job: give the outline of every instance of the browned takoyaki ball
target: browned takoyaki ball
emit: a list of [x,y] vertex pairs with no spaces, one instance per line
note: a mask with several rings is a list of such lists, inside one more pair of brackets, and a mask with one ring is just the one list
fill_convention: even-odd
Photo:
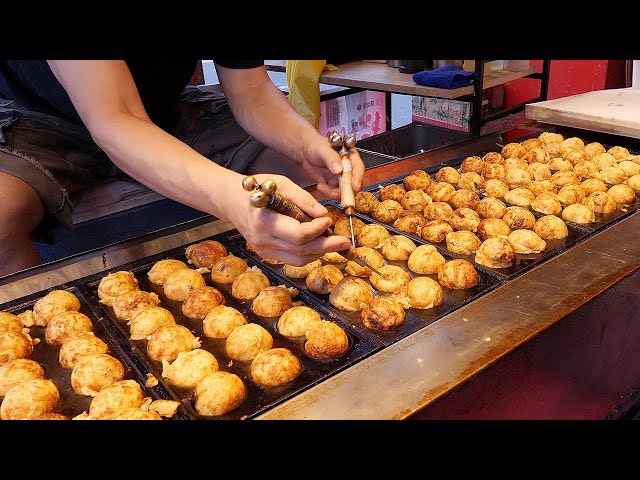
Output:
[[492,164],[504,165],[505,163],[505,159],[500,152],[491,151],[483,155],[482,159],[485,163]]
[[4,397],[9,389],[22,381],[45,377],[45,370],[42,365],[32,359],[24,358],[17,358],[0,365],[0,397]]
[[559,144],[564,141],[564,137],[562,134],[551,132],[542,132],[538,137],[539,140],[544,144],[553,143],[557,143]]
[[253,301],[252,306],[252,311],[257,315],[261,317],[272,317],[279,316],[292,306],[292,294],[295,294],[295,288],[293,292],[283,286],[271,286],[262,290]]
[[81,332],[65,340],[60,347],[58,355],[58,363],[64,368],[73,368],[83,356],[93,354],[101,354],[108,353],[109,349],[108,345],[101,339],[95,336],[94,332]]
[[595,213],[599,213],[603,214],[612,213],[617,210],[617,204],[615,200],[606,192],[593,192],[588,196],[584,199],[583,204]]
[[623,182],[627,179],[627,175],[625,171],[621,168],[617,166],[606,167],[602,168],[595,176],[600,179],[606,184],[611,185],[619,184]]
[[415,234],[418,234],[422,228],[426,224],[426,220],[422,214],[422,213],[415,211],[402,211],[393,224],[394,228],[403,232]]
[[272,348],[273,344],[273,338],[269,331],[260,325],[255,323],[248,323],[234,329],[227,338],[225,345],[225,350],[227,354],[232,360],[243,361],[251,361],[262,351]]
[[302,371],[302,364],[296,355],[287,348],[279,347],[260,352],[253,360],[251,364],[250,371],[252,380],[257,384],[264,387],[273,387],[286,384],[292,381],[299,376]]
[[573,136],[575,137],[568,137],[561,141],[561,145],[566,148],[576,149],[580,150],[584,149],[585,145],[583,140],[581,138],[577,137]]
[[558,171],[551,176],[551,181],[559,188],[567,184],[572,184],[576,185],[580,184],[580,178],[572,171]]
[[247,396],[247,390],[241,378],[236,374],[221,370],[210,374],[201,379],[194,389],[194,407],[197,412],[204,416],[220,416],[235,410],[243,404]]
[[454,209],[449,203],[445,202],[433,202],[426,206],[423,213],[425,219],[430,220],[441,220],[448,221],[452,214]]
[[358,245],[373,248],[378,248],[390,235],[389,231],[382,225],[374,223],[366,224],[361,230],[356,238]]
[[568,234],[568,229],[565,222],[558,216],[554,215],[545,215],[536,220],[533,230],[538,236],[544,240],[561,239],[567,238]]
[[438,281],[443,287],[456,290],[468,289],[477,285],[479,281],[479,276],[473,265],[468,261],[464,259],[455,259],[447,262],[438,272]]
[[640,174],[639,174],[629,177],[624,183],[631,187],[634,191],[639,192],[640,190]]
[[131,340],[142,340],[148,338],[156,330],[162,326],[176,324],[175,318],[170,310],[160,306],[151,306],[139,312],[128,322]]
[[530,173],[526,170],[522,168],[518,168],[514,167],[507,170],[506,172],[505,181],[510,188],[510,189],[519,188],[529,188],[532,181],[532,177]]
[[306,336],[307,331],[316,323],[320,322],[322,318],[317,310],[305,305],[296,305],[284,312],[277,321],[277,329],[279,333],[287,337],[299,337]]
[[512,230],[521,229],[531,229],[535,223],[536,218],[532,212],[522,207],[516,206],[507,207],[507,211],[502,218],[505,222]]
[[399,327],[405,323],[406,315],[405,309],[394,299],[389,296],[377,296],[362,309],[361,314],[361,321],[366,328],[377,331],[387,331]]
[[374,292],[371,285],[365,280],[359,277],[346,276],[333,288],[329,294],[329,300],[332,305],[340,310],[349,311],[360,311],[374,296]]
[[326,208],[328,213],[324,216],[329,216],[327,217],[331,218],[331,222],[330,226],[333,227],[337,221],[345,216],[343,211],[337,207],[330,205],[328,205],[324,207]]
[[34,325],[39,326],[46,326],[50,319],[57,314],[63,311],[79,311],[81,307],[80,300],[72,292],[65,290],[59,289],[51,291],[36,301],[33,306],[33,317]]
[[629,151],[626,147],[618,146],[612,146],[607,150],[607,154],[608,153],[614,157],[617,161],[621,161],[631,156],[630,152]]
[[405,270],[398,266],[394,265],[385,265],[377,269],[378,271],[386,276],[384,277],[375,272],[370,273],[369,280],[374,288],[380,292],[394,292],[410,281],[411,277]]
[[548,165],[539,162],[529,163],[526,169],[530,174],[533,181],[550,180],[552,174],[550,169]]
[[598,171],[606,167],[616,166],[617,162],[614,156],[610,154],[605,152],[606,153],[600,153],[593,156],[591,160],[596,166]]
[[460,173],[453,167],[449,166],[445,166],[440,168],[436,173],[435,176],[436,181],[449,183],[455,186],[457,184],[460,177]]
[[530,206],[532,210],[540,213],[554,215],[560,215],[563,207],[561,203],[557,194],[549,192],[544,192],[539,195],[532,201]]
[[383,257],[388,260],[407,260],[409,256],[416,248],[416,244],[409,238],[402,235],[392,235],[381,245],[381,252]]
[[541,180],[532,182],[529,188],[536,197],[541,194],[547,192],[553,193],[557,193],[559,189],[556,186],[551,180]]
[[16,315],[12,313],[6,312],[0,312],[0,332],[9,330],[16,332],[21,332],[23,327],[21,319]]
[[[373,268],[378,268],[384,265],[384,258],[380,252],[370,247],[358,247],[354,250],[359,256],[365,258]],[[371,273],[373,271],[369,268],[361,265],[350,259],[346,264],[345,269],[346,274],[359,277],[368,277]]]
[[242,300],[251,300],[257,296],[259,292],[270,285],[270,281],[266,275],[256,266],[255,266],[240,274],[233,282],[231,292],[233,297]]
[[0,333],[0,365],[9,361],[16,359],[29,357],[33,353],[34,347],[33,339],[26,332],[18,332],[7,330]]
[[529,165],[526,161],[521,158],[506,158],[505,163],[505,170],[508,176],[508,174],[509,170],[515,168],[523,169],[528,171],[528,167]]
[[147,345],[147,353],[150,358],[157,361],[166,360],[170,362],[174,361],[180,352],[192,350],[201,346],[201,342],[187,327],[177,324],[172,324],[160,327],[149,337]]
[[506,176],[506,170],[503,165],[495,163],[487,163],[482,170],[481,175],[485,181],[485,182],[492,179],[505,180]]
[[424,226],[420,233],[420,237],[432,243],[440,243],[445,241],[447,233],[453,232],[453,229],[449,223],[443,220],[431,220]]
[[337,252],[326,252],[321,258],[324,262],[331,263],[346,263],[347,259],[339,253]]
[[429,174],[423,170],[415,170],[403,179],[403,183],[405,190],[422,190],[426,192],[433,181]]
[[354,199],[355,200],[354,207],[355,211],[360,213],[367,214],[371,212],[376,204],[380,201],[372,192],[366,191],[360,191],[355,194]]
[[527,152],[523,158],[528,164],[535,163],[546,163],[549,161],[550,155],[544,148],[540,147],[534,147]]
[[640,163],[636,163],[630,160],[625,160],[618,163],[617,167],[623,170],[627,176],[627,178],[634,175],[640,174]]
[[507,223],[501,218],[485,218],[480,221],[476,232],[479,238],[483,241],[489,238],[496,237],[506,237],[511,233],[511,229]]
[[457,186],[458,188],[462,189],[462,188],[470,190],[479,194],[479,193],[483,192],[484,186],[484,178],[480,174],[473,172],[466,172],[461,174]]
[[402,199],[407,191],[402,185],[398,184],[389,184],[389,185],[382,187],[378,192],[381,201],[388,200],[393,200],[401,204]]
[[606,192],[608,189],[607,185],[600,179],[596,178],[590,178],[581,182],[580,185],[584,192],[585,197],[595,192]]
[[606,193],[619,205],[630,205],[636,202],[636,196],[634,191],[629,185],[625,184],[619,184],[611,186]]
[[304,278],[314,269],[322,265],[321,259],[317,259],[302,266],[296,266],[285,264],[283,267],[283,272],[287,277],[294,278]]
[[427,192],[430,196],[434,202],[447,202],[455,192],[455,187],[449,183],[443,182],[433,182],[430,186]]
[[349,217],[345,217],[338,219],[335,225],[333,230],[334,234],[343,236],[351,240],[351,224],[353,227],[353,233],[356,237],[358,234],[365,225],[363,221],[358,218],[353,217],[350,222]]
[[211,280],[216,283],[225,284],[233,283],[237,276],[244,272],[249,268],[247,262],[243,259],[232,254],[228,254],[217,262],[211,267]]
[[101,354],[93,354],[82,356],[72,370],[70,377],[73,390],[76,394],[93,397],[106,386],[123,379],[125,374],[125,369],[123,363],[118,359],[107,353]]
[[583,204],[571,204],[564,208],[561,215],[563,220],[568,221],[575,223],[582,224],[589,224],[595,222],[595,215],[593,211]]
[[495,197],[486,197],[481,199],[476,207],[476,211],[481,218],[502,218],[507,210],[505,203],[501,200]]
[[585,197],[584,189],[579,185],[567,184],[560,189],[557,194],[558,199],[562,205],[564,207],[571,204],[578,203],[582,203]]
[[312,292],[322,294],[329,294],[338,283],[344,278],[344,274],[339,268],[332,264],[328,264],[317,268],[310,272],[305,281],[306,288]]
[[163,285],[168,277],[177,269],[185,269],[190,267],[185,262],[175,259],[163,259],[154,263],[147,274],[150,282],[159,285]]
[[520,143],[525,149],[527,151],[531,150],[533,148],[541,147],[543,144],[541,140],[539,138],[533,137],[534,138],[529,138],[522,141]]
[[199,381],[207,375],[215,372],[219,370],[219,364],[214,355],[210,352],[200,348],[185,352],[180,352],[177,357],[173,362],[163,361],[162,376],[168,380],[171,384],[179,388],[190,389],[195,387]]
[[529,189],[525,188],[516,188],[508,191],[504,196],[504,201],[513,205],[524,207],[529,206],[535,198],[534,194]]
[[474,258],[475,262],[481,265],[491,268],[506,268],[510,267],[515,263],[516,257],[516,253],[510,243],[506,239],[498,237],[492,237],[483,241]]
[[203,320],[211,309],[218,305],[226,303],[225,297],[219,290],[206,284],[205,286],[190,291],[182,303],[181,310],[186,317],[199,320]]
[[470,156],[465,158],[461,164],[460,169],[462,173],[472,172],[480,175],[485,165],[485,163],[480,156]]
[[60,346],[64,341],[77,333],[93,331],[93,324],[91,319],[82,312],[69,311],[67,312],[61,312],[52,318],[47,325],[45,329],[45,340],[49,345]]
[[441,285],[436,281],[429,277],[421,277],[412,278],[412,280],[406,284],[406,294],[411,307],[421,309],[426,309],[435,308],[441,306],[444,301],[444,293]]
[[113,302],[117,296],[131,290],[137,290],[139,287],[138,281],[133,272],[129,271],[116,271],[118,272],[109,273],[100,280],[97,291],[100,303],[112,306]]
[[589,143],[584,146],[584,151],[590,156],[588,157],[592,157],[597,154],[606,152],[605,148],[601,143],[597,142],[593,142]]
[[43,378],[36,378],[23,381],[9,388],[0,406],[0,419],[5,420],[30,420],[38,418],[47,413],[51,412],[57,407],[60,402],[60,393],[57,386],[52,380]]
[[380,222],[387,223],[391,223],[395,221],[403,210],[404,210],[402,206],[398,201],[389,199],[378,203],[379,204],[375,205],[372,211],[372,217],[376,220]]
[[141,420],[162,420],[162,416],[156,412],[151,410],[146,410],[142,408],[138,407],[131,407],[133,408],[128,408],[117,414],[112,420],[126,420],[130,421]]
[[[432,245],[420,245],[410,254],[408,261],[408,267],[412,272],[420,274],[437,274],[438,270],[446,261],[442,254]],[[407,278],[411,278],[407,274]]]
[[533,230],[523,229],[518,230],[514,230],[508,235],[507,239],[517,253],[522,254],[536,254],[546,250],[546,242],[536,233]]
[[205,286],[206,282],[202,274],[193,269],[178,269],[169,276],[164,283],[163,290],[166,297],[171,300],[184,301],[191,291]]
[[323,320],[315,324],[310,328],[306,335],[306,341],[304,345],[304,350],[307,355],[319,361],[326,362],[339,358],[349,349],[349,339],[345,331],[338,325],[330,321]]
[[454,209],[461,208],[469,208],[475,210],[478,205],[480,200],[479,195],[475,192],[471,190],[465,189],[457,189],[451,196],[448,201]]
[[450,252],[461,255],[471,255],[475,253],[480,246],[481,242],[477,235],[473,232],[466,230],[460,230],[447,234],[446,239],[446,247]]
[[510,142],[503,146],[501,152],[502,156],[506,159],[513,158],[522,158],[527,153],[527,149],[519,142]]
[[129,379],[118,381],[105,387],[94,396],[89,407],[88,418],[96,420],[111,420],[120,413],[130,408],[139,408],[142,404],[144,400],[144,394],[141,386],[135,380]]
[[192,264],[197,268],[205,268],[209,269],[219,260],[228,254],[226,247],[219,242],[214,240],[205,240],[198,243],[186,247],[185,252],[188,264]]
[[407,211],[413,211],[422,213],[427,205],[433,201],[430,196],[422,190],[409,190],[404,196],[400,202],[402,207]]
[[505,194],[509,191],[509,187],[504,180],[498,179],[490,179],[485,181],[482,188],[483,192],[486,196],[490,196],[501,199],[504,198]]
[[211,310],[207,315],[203,321],[203,331],[204,335],[210,338],[227,338],[235,328],[248,323],[248,321],[244,314],[235,308],[227,305],[219,305]]
[[470,208],[463,207],[461,208],[456,208],[448,222],[454,230],[467,230],[475,232],[480,221],[480,216],[476,211]]
[[132,290],[119,296],[114,300],[113,307],[114,313],[117,319],[123,321],[129,321],[138,313],[149,307],[160,305],[160,300],[157,294],[140,290]]
[[572,149],[567,149],[563,154],[562,158],[574,165],[581,162],[589,160],[591,157],[587,153],[582,150]]

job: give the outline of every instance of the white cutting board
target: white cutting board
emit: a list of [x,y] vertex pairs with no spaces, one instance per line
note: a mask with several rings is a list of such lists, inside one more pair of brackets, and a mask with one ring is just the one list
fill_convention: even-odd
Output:
[[528,104],[525,107],[525,115],[529,119],[547,123],[614,134],[636,138],[640,138],[640,89],[632,88],[624,88],[589,92],[572,96]]

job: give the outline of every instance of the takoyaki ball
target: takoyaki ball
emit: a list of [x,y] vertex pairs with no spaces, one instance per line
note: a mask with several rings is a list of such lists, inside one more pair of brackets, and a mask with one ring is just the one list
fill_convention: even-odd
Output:
[[542,145],[542,148],[548,155],[549,160],[550,158],[561,157],[564,151],[564,150],[560,143],[548,143]]
[[333,227],[337,221],[341,218],[345,217],[344,212],[340,209],[337,207],[329,205],[325,206],[328,212],[325,216],[327,216],[331,218],[331,222],[330,226]]
[[393,200],[400,203],[407,191],[402,185],[398,184],[390,184],[383,187],[378,191],[381,201],[389,200]]
[[402,235],[392,235],[381,245],[381,252],[383,257],[388,260],[407,260],[412,252],[416,249],[416,244],[409,238]]
[[407,211],[422,212],[427,205],[432,202],[431,197],[422,190],[409,190],[403,197],[400,203],[403,208]]
[[147,275],[151,283],[159,285],[163,285],[168,277],[178,269],[186,269],[190,267],[185,262],[175,259],[164,259],[158,261],[153,264]]
[[508,176],[509,169],[518,168],[524,170],[528,170],[528,168],[529,164],[521,158],[506,158],[505,163],[505,170]]
[[174,316],[168,309],[160,306],[152,306],[139,312],[128,322],[130,335],[130,340],[141,340],[146,339],[161,326],[176,324]]
[[33,353],[34,347],[34,342],[28,333],[22,332],[16,332],[9,330],[0,333],[0,365],[15,359],[28,358]]
[[629,185],[625,184],[618,184],[613,186],[606,192],[617,204],[622,205],[630,205],[636,202],[636,196],[634,191]]
[[166,360],[170,362],[174,361],[180,352],[190,351],[201,346],[201,342],[187,327],[177,324],[163,326],[154,331],[148,339],[147,348],[147,354],[153,360],[159,361]]
[[536,219],[532,212],[524,208],[517,206],[507,207],[507,211],[502,218],[512,230],[523,229],[531,229],[535,223]]
[[[410,254],[408,261],[408,267],[412,272],[420,274],[436,274],[440,266],[444,264],[446,261],[442,254],[432,245],[420,245]],[[408,282],[411,279],[407,273],[406,278]]]
[[377,296],[362,309],[360,318],[363,325],[370,330],[379,331],[387,331],[399,327],[405,323],[406,315],[405,309],[391,296]]
[[530,174],[533,181],[550,180],[552,174],[550,169],[548,165],[538,162],[533,162],[528,165],[526,169]]
[[629,157],[626,159],[640,165],[640,155],[633,155]]
[[374,292],[371,285],[365,280],[359,277],[346,276],[333,288],[329,294],[329,300],[332,305],[340,310],[347,311],[360,311],[366,304],[372,300],[374,296]]
[[100,303],[112,306],[114,300],[121,294],[131,290],[137,290],[139,287],[138,281],[133,272],[129,271],[116,271],[118,272],[109,273],[100,280],[97,291]]
[[[378,269],[384,265],[384,258],[380,252],[370,247],[357,247],[355,250],[356,254],[366,259],[372,267]],[[361,265],[350,259],[345,266],[345,272],[346,274],[358,277],[366,277],[370,275],[372,271],[370,268]]]
[[407,284],[407,294],[412,308],[425,309],[435,308],[441,306],[444,301],[444,293],[441,285],[436,281],[429,277],[416,277]]
[[161,416],[156,412],[151,410],[147,410],[140,408],[133,407],[125,410],[117,414],[112,420],[162,420],[162,416]]
[[464,259],[455,259],[447,262],[441,268],[438,273],[438,281],[443,287],[455,290],[464,290],[478,285],[479,277],[477,272],[472,263]]
[[217,371],[206,376],[200,380],[194,389],[194,408],[200,414],[206,416],[220,416],[235,410],[244,403],[247,395],[246,388],[241,378],[236,374],[225,371]]
[[210,269],[215,263],[228,254],[226,247],[219,242],[214,240],[205,240],[198,243],[186,247],[185,252],[188,263],[193,265],[197,268],[203,268]]
[[336,224],[334,226],[333,230],[334,234],[343,236],[351,240],[351,224],[353,227],[353,233],[356,237],[358,234],[365,225],[363,221],[355,217],[353,217],[350,222],[349,217],[345,216],[337,220]]
[[580,203],[584,200],[585,196],[584,190],[581,185],[567,184],[560,189],[557,194],[557,197],[563,207],[575,203]]
[[505,159],[516,158],[518,159],[523,157],[526,154],[527,150],[521,143],[517,142],[510,142],[503,146],[501,150],[501,154]]
[[355,211],[360,213],[367,214],[371,212],[376,204],[379,203],[379,199],[371,192],[367,191],[360,191],[355,194],[354,199],[355,200],[354,207]]
[[581,138],[573,136],[574,137],[569,137],[560,142],[562,147],[580,150],[584,149],[585,145],[583,140]]
[[104,354],[108,353],[109,349],[108,345],[101,339],[92,332],[88,331],[79,333],[66,339],[62,344],[58,353],[58,363],[64,368],[74,368],[81,358],[87,355],[96,354]]
[[443,220],[432,220],[427,222],[423,228],[420,233],[420,237],[432,243],[441,243],[445,241],[447,233],[453,232],[453,229],[449,223]]
[[595,213],[586,206],[582,204],[571,204],[564,208],[561,215],[563,220],[568,221],[575,223],[582,224],[589,224],[595,222]]
[[519,188],[528,188],[532,182],[532,178],[530,174],[527,170],[520,168],[512,168],[507,170],[505,180],[510,189]]
[[399,216],[393,223],[394,228],[403,232],[415,234],[418,234],[422,228],[427,222],[422,213],[415,211],[403,211]]
[[446,247],[450,252],[461,255],[473,255],[482,243],[476,234],[467,230],[460,230],[447,234],[446,239]]
[[428,188],[433,181],[427,172],[420,170],[416,170],[411,173],[403,179],[403,183],[405,190],[422,190],[426,192]]
[[503,157],[501,153],[493,151],[489,152],[487,152],[482,158],[482,159],[485,163],[492,164],[496,164],[504,166],[505,162],[505,158]]
[[549,192],[544,192],[536,197],[531,203],[531,209],[537,212],[545,214],[556,215],[560,215],[562,211],[562,205],[559,199],[557,194]]
[[26,358],[12,359],[0,366],[0,397],[5,396],[7,391],[13,386],[23,381],[45,377],[45,371],[41,364],[31,359]]
[[226,302],[224,295],[217,288],[206,285],[204,286],[190,291],[184,300],[181,306],[182,313],[188,318],[199,320],[203,320],[211,309]]
[[516,253],[523,254],[536,254],[545,250],[546,246],[546,242],[536,233],[532,230],[524,229],[518,229],[511,232],[507,238],[507,239],[514,249]]
[[485,181],[485,182],[492,179],[505,180],[506,176],[506,171],[503,165],[492,163],[487,163],[483,169],[481,175]]
[[474,258],[474,261],[479,264],[491,268],[508,268],[515,264],[516,257],[516,253],[512,246],[506,239],[498,237],[492,237],[483,241]]
[[534,147],[529,150],[523,158],[528,164],[535,163],[540,163],[547,164],[550,158],[550,155],[548,151],[541,147]]
[[472,173],[481,174],[482,170],[486,164],[480,156],[468,156],[462,161],[460,168],[461,173],[474,172]]
[[[324,262],[333,263],[344,263],[348,260],[346,258],[337,252],[326,252],[321,258]],[[363,229],[364,230],[367,225],[364,226]],[[362,229],[361,231],[360,233],[362,233]],[[366,245],[369,246],[371,245]]]
[[272,348],[273,344],[273,337],[265,328],[258,324],[254,323],[248,323],[234,329],[226,339],[225,350],[230,359],[240,361],[251,361],[262,351]]
[[502,218],[507,210],[505,203],[501,200],[495,197],[484,197],[478,204],[476,210],[478,214],[481,218]]
[[253,360],[251,364],[250,371],[252,380],[257,384],[264,387],[273,387],[283,385],[289,383],[299,376],[302,371],[302,364],[296,355],[292,353],[289,349],[280,347],[281,348],[272,348],[268,350],[260,352]]
[[480,220],[479,214],[471,208],[462,207],[455,210],[448,222],[454,230],[468,230],[474,232],[476,231]]
[[479,195],[475,192],[471,190],[465,189],[457,189],[451,196],[448,201],[454,210],[460,208],[469,208],[475,210],[478,205],[480,200]]
[[448,221],[453,213],[453,207],[449,203],[445,202],[433,202],[425,207],[423,214],[426,220],[439,220]]
[[59,346],[68,338],[78,333],[93,331],[93,324],[90,318],[82,312],[68,311],[70,312],[62,312],[52,318],[47,325],[45,329],[45,341],[49,344],[55,346]]
[[630,176],[624,183],[631,187],[634,191],[639,192],[640,190],[640,174]]
[[323,320],[313,325],[306,335],[306,341],[304,345],[304,350],[306,354],[312,358],[322,362],[330,361],[340,357],[349,349],[349,340],[345,331],[338,325],[330,321]]
[[427,192],[430,196],[434,202],[447,202],[451,197],[455,191],[455,187],[449,183],[443,182],[433,182],[430,186]]
[[36,420],[68,420],[71,418],[66,415],[56,412],[48,412],[36,418],[38,419]]
[[558,216],[554,215],[546,215],[539,218],[534,225],[533,230],[542,240],[563,239],[568,237],[568,229],[565,222]]
[[454,168],[449,166],[446,166],[441,168],[436,172],[435,177],[436,181],[449,183],[455,186],[457,184],[460,177],[460,173]]
[[504,196],[504,200],[512,205],[524,207],[531,205],[535,197],[532,191],[526,188],[516,188],[508,191]]
[[617,161],[621,161],[624,160],[631,155],[628,149],[624,147],[620,146],[613,146],[607,150],[607,154],[608,153],[614,157]]
[[303,305],[296,305],[284,312],[277,321],[277,329],[279,333],[287,337],[300,337],[305,336],[307,331],[316,323],[321,321],[322,319],[319,313],[311,307]]
[[557,193],[558,189],[554,183],[550,180],[541,180],[532,182],[529,188],[536,197],[541,194],[546,192],[553,193]]
[[619,184],[623,182],[627,179],[627,175],[624,170],[616,166],[602,168],[595,176],[605,182],[606,184],[613,185]]
[[314,269],[322,265],[321,259],[317,259],[302,266],[296,266],[285,264],[283,268],[283,272],[287,277],[294,278],[304,278]]
[[49,379],[41,378],[35,378],[20,382],[8,389],[0,406],[0,419],[5,420],[31,420],[36,419],[45,414],[51,412],[57,407],[60,402],[60,392],[54,382]]
[[553,143],[557,143],[559,144],[564,141],[564,137],[562,134],[551,132],[542,132],[538,137],[539,140],[544,144]]
[[[361,230],[357,236],[358,245],[373,248],[378,248],[390,235],[389,231],[384,226],[379,224],[372,223],[370,224],[366,224]],[[341,261],[346,261],[343,256]]]
[[119,320],[128,322],[137,314],[147,308],[160,305],[160,299],[156,293],[139,290],[132,290],[121,295],[116,298],[112,306],[116,317]]
[[279,316],[292,306],[292,295],[298,294],[296,291],[292,292],[287,288],[283,286],[271,286],[262,290],[253,301],[252,306],[252,312],[261,317],[272,317]]
[[583,150],[567,149],[563,154],[563,159],[573,165],[586,161],[590,160],[591,157],[585,152]]
[[573,171],[573,164],[567,160],[559,157],[554,157],[548,164],[548,168],[552,174],[561,171]]
[[125,369],[122,362],[108,353],[101,354],[91,354],[82,356],[73,368],[70,377],[72,389],[79,395],[89,396],[93,397],[106,386],[123,379],[125,374]]
[[608,153],[600,153],[592,157],[591,160],[596,166],[599,171],[605,167],[609,167],[613,166],[617,164],[617,162],[614,156]]
[[490,196],[501,199],[505,197],[504,196],[509,190],[509,188],[505,181],[500,179],[491,179],[484,182],[483,188],[483,192],[486,196]]
[[0,332],[7,331],[21,332],[23,327],[22,322],[18,316],[12,313],[6,312],[0,312]]
[[233,297],[240,300],[252,300],[257,296],[259,292],[270,285],[270,281],[266,275],[256,266],[255,266],[242,273],[233,281],[231,291]]
[[217,262],[211,267],[211,280],[216,283],[227,284],[233,283],[237,276],[244,272],[249,268],[247,262],[243,259],[232,254],[228,254]]
[[601,179],[595,178],[590,178],[581,182],[580,185],[584,191],[585,197],[595,192],[606,192],[608,189],[607,185]]
[[39,326],[46,326],[50,319],[62,311],[79,311],[81,307],[80,301],[75,294],[66,290],[52,290],[44,296],[38,299],[33,306],[33,317],[34,325]]
[[511,233],[511,229],[503,219],[499,218],[487,218],[480,221],[477,230],[477,234],[481,241],[483,241],[489,238],[498,237],[506,237]]
[[206,282],[202,274],[193,269],[179,269],[168,277],[163,287],[164,293],[169,300],[184,301],[191,291],[202,287],[206,285]]
[[327,264],[312,270],[305,280],[305,284],[307,289],[312,292],[322,294],[329,294],[338,283],[344,278],[344,274],[339,268],[332,264]]
[[616,202],[613,197],[606,192],[593,192],[584,199],[583,204],[588,208],[595,213],[603,214],[612,213],[616,211],[618,207]]
[[386,276],[384,277],[375,272],[370,273],[369,280],[375,289],[381,292],[394,292],[410,281],[411,277],[405,270],[398,266],[394,265],[384,265],[377,270]]
[[603,153],[607,151],[606,150],[605,148],[601,143],[597,142],[592,142],[585,145],[584,150],[589,156],[590,158],[599,153]]
[[479,174],[474,172],[467,172],[461,174],[457,186],[462,189],[462,188],[467,189],[479,194],[483,191],[484,187],[484,181],[483,177]]
[[232,331],[237,327],[247,324],[248,321],[244,314],[235,308],[225,305],[219,305],[211,310],[207,315],[203,321],[203,331],[204,335],[210,338],[227,338]]
[[543,146],[543,142],[538,138],[532,137],[534,138],[529,138],[522,141],[520,143],[525,149],[527,151],[531,150],[533,148],[538,148]]
[[207,375],[215,372],[219,370],[219,364],[214,355],[210,352],[201,348],[197,348],[187,352],[180,352],[177,357],[172,363],[163,359],[162,366],[162,377],[167,379],[173,385],[179,388],[190,389],[195,387],[199,381]]
[[623,170],[628,177],[638,174],[640,174],[640,164],[634,162],[629,160],[625,160],[618,163],[617,167]]
[[94,420],[112,420],[120,413],[130,408],[140,408],[144,400],[144,394],[141,386],[134,379],[127,379],[118,381],[106,386],[95,395],[91,401],[88,418]]
[[372,215],[374,219],[380,222],[387,223],[391,223],[396,220],[402,211],[404,210],[402,206],[398,201],[392,200],[384,200],[375,206],[372,212]]

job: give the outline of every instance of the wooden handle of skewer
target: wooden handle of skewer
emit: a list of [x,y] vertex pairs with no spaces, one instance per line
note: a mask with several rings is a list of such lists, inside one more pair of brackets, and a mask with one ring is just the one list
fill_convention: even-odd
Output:
[[355,207],[355,198],[352,186],[352,166],[351,161],[348,155],[341,155],[342,160],[343,170],[339,181],[339,185],[341,193],[341,205],[345,214],[349,216],[353,215]]

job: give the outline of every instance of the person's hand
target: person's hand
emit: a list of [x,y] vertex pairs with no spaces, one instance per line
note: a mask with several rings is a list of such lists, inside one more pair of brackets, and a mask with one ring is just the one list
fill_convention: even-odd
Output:
[[250,193],[242,188],[242,176],[238,176],[237,184],[238,188],[232,190],[232,195],[225,210],[227,219],[235,226],[255,252],[263,258],[275,259],[294,266],[302,266],[319,258],[326,253],[347,249],[352,245],[347,237],[336,235],[326,237],[322,234],[329,228],[331,221],[329,217],[323,216],[327,214],[326,208],[316,201],[311,194],[297,185],[286,177],[278,175],[259,174],[254,176],[259,184],[268,179],[275,181],[278,193],[294,203],[314,219],[309,222],[300,222],[290,217],[278,213],[266,207],[260,209],[250,203]]

